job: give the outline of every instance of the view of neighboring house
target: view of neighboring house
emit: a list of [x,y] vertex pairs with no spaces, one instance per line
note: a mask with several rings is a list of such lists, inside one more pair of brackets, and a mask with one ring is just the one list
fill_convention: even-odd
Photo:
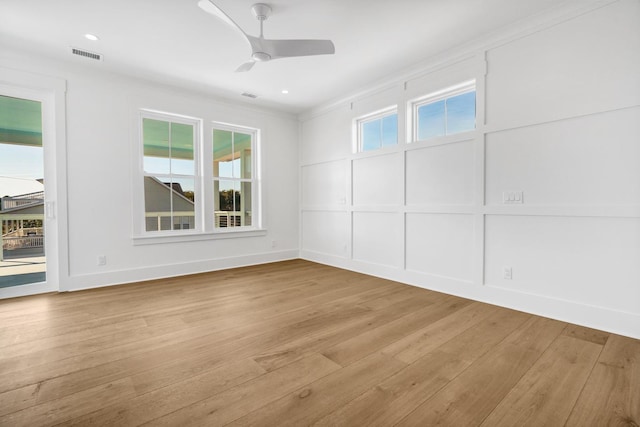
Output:
[[180,184],[176,183],[164,183],[154,177],[146,176],[144,180],[145,194],[145,226],[147,231],[153,231],[177,229],[191,229],[195,227],[195,212],[194,201],[187,198]]
[[[26,180],[14,178],[0,177],[0,193],[5,195],[0,198],[0,211],[1,233],[0,240],[3,250],[0,259],[21,256],[44,256],[44,231],[43,227],[44,211],[44,193],[42,183],[36,180]],[[165,183],[154,177],[146,176],[145,181],[145,206],[146,212],[145,225],[147,231],[155,231],[177,229],[193,229],[195,225],[195,208],[192,192],[184,192],[179,183]],[[215,219],[216,227],[226,227],[240,224],[240,216],[231,211],[216,211]],[[25,190],[39,190],[21,194],[15,192]]]
[[[195,213],[194,192],[184,191],[180,183],[166,183],[153,176],[145,176],[144,181],[145,215],[145,231],[154,231],[188,229],[195,229]],[[242,225],[242,219],[250,218],[251,212],[240,210],[243,205],[241,198],[241,192],[235,191],[220,191],[219,208],[215,212],[215,227],[220,228],[232,227]],[[231,197],[236,197],[236,204],[232,202]],[[246,193],[250,193],[247,188]]]
[[33,180],[28,180],[16,178],[0,177],[0,194],[4,195],[0,199],[0,242],[2,249],[0,256],[0,261],[6,258],[11,258],[29,256],[44,256],[44,230],[43,226],[44,212],[44,187],[41,181]]

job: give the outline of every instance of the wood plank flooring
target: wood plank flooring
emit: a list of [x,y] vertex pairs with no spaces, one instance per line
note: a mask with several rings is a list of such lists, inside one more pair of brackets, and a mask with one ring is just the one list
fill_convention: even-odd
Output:
[[164,426],[250,426],[511,426],[640,426],[640,341],[301,260],[271,264],[71,293],[42,295],[0,301],[0,426]]

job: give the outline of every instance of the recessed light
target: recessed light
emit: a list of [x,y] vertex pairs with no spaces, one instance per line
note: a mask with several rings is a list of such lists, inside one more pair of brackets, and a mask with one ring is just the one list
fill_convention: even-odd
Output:
[[286,89],[285,89],[280,92],[283,94],[287,94],[290,92]]
[[93,34],[87,33],[86,35],[85,33],[85,38],[89,39],[87,40],[95,41],[99,40],[99,37]]

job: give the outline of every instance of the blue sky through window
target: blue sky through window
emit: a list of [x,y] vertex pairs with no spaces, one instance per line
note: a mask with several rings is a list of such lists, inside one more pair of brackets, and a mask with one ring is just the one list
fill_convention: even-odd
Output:
[[447,134],[452,134],[471,130],[475,129],[475,119],[476,113],[475,108],[476,96],[476,92],[474,91],[452,97],[447,99],[446,103],[447,115]]
[[219,169],[219,177],[239,177],[240,165],[240,160],[239,158],[232,161],[221,161],[218,163]]
[[388,115],[362,123],[361,128],[361,151],[366,151],[375,150],[380,148],[397,144],[397,113],[393,113]]
[[378,149],[381,145],[380,120],[374,120],[372,121],[363,123],[362,128],[362,151],[368,151]]
[[181,187],[183,191],[195,191],[195,180],[192,178],[179,178],[173,177],[171,182],[175,183],[180,184]]
[[393,114],[382,118],[382,146],[389,146],[397,144],[397,114]]
[[422,140],[438,136],[444,136],[446,131],[445,124],[445,100],[438,101],[418,107],[418,139]]
[[144,159],[144,172],[151,174],[163,174],[194,175],[195,165],[193,160],[177,159],[174,158],[170,159],[165,157],[145,156]]
[[476,92],[472,91],[441,100],[419,106],[417,113],[418,118],[417,131],[417,140],[423,140],[439,136],[450,135],[475,129],[476,110],[475,106],[476,98]]
[[8,177],[30,179],[39,179],[43,178],[43,148],[20,145],[8,144],[0,144],[0,175]]

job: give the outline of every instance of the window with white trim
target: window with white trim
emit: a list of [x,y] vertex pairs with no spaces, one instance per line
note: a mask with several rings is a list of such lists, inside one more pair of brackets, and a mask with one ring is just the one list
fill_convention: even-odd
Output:
[[256,221],[260,217],[254,215],[254,207],[258,205],[257,200],[257,177],[255,161],[257,130],[218,124],[214,124],[212,139],[213,147],[214,227],[218,229],[260,226]]
[[155,236],[161,239],[171,236],[185,235],[210,234],[236,232],[248,235],[255,231],[261,233],[261,193],[259,167],[259,129],[213,122],[207,126],[208,138],[202,138],[203,123],[201,119],[141,109],[140,122],[142,185],[141,198],[134,203],[144,215],[144,220],[136,225],[136,232],[139,237],[148,238]]
[[144,230],[148,232],[175,230],[187,230],[200,229],[196,206],[200,197],[196,190],[198,182],[197,157],[199,142],[199,120],[144,110],[141,114],[141,132],[143,148],[144,202]]
[[356,120],[357,144],[357,152],[363,152],[370,151],[389,146],[397,145],[398,141],[398,122],[397,107],[388,109],[367,115]]
[[445,136],[474,130],[476,126],[476,97],[475,80],[423,97],[412,104],[413,130],[413,141],[421,141],[436,137]]

